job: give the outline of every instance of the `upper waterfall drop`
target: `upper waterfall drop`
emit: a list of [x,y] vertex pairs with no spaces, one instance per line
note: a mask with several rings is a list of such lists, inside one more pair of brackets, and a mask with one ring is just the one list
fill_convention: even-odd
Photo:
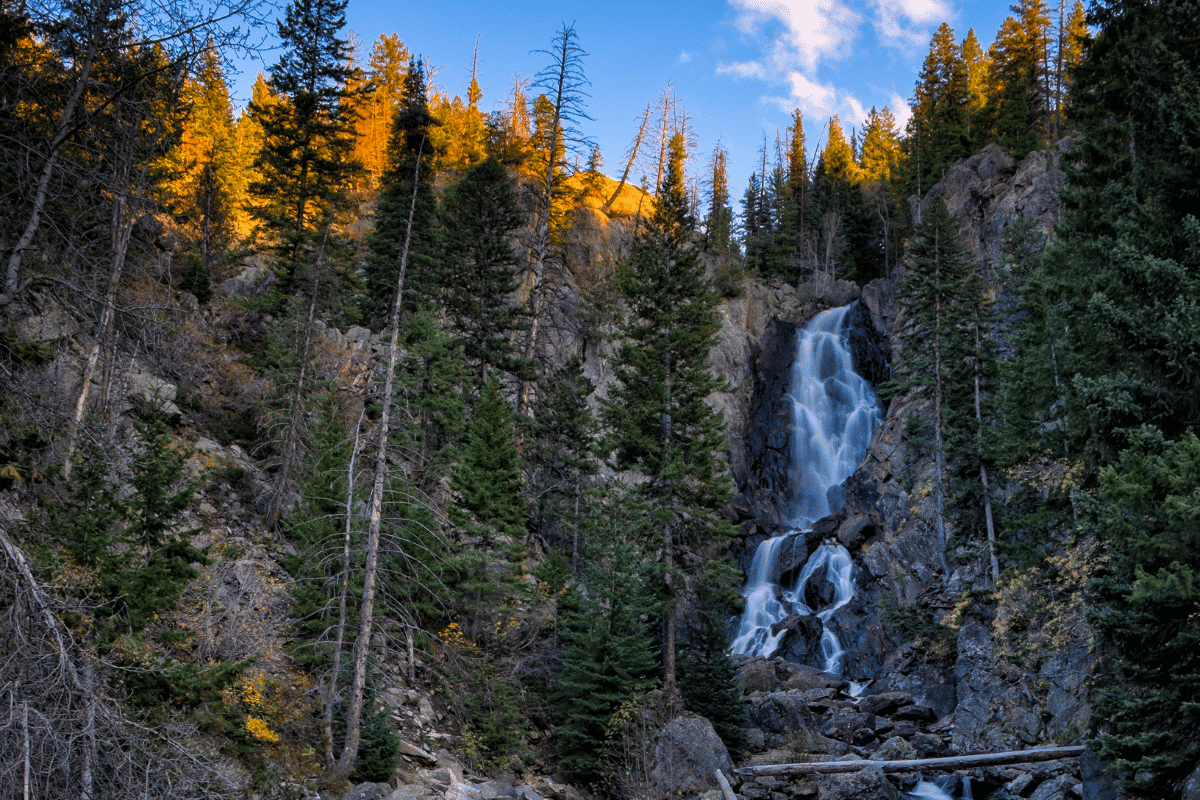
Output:
[[788,524],[798,530],[807,529],[813,522],[834,512],[829,503],[829,490],[843,483],[855,470],[865,454],[873,433],[882,421],[878,400],[871,385],[855,371],[846,328],[846,319],[852,305],[821,312],[797,333],[796,355],[791,368],[789,395],[793,406],[792,421],[790,483],[792,501]]
[[[786,631],[773,632],[771,628],[791,614],[816,615],[823,627],[820,649],[823,670],[839,673],[843,649],[828,625],[831,615],[853,598],[852,561],[842,546],[832,542],[815,549],[791,587],[781,587],[779,558],[787,538],[834,512],[829,500],[830,490],[842,484],[855,470],[865,454],[873,432],[883,422],[878,400],[870,384],[855,371],[846,322],[852,305],[823,311],[797,332],[796,353],[791,370],[788,393],[791,403],[791,432],[788,477],[789,501],[784,509],[790,530],[763,543],[756,550],[743,593],[747,600],[731,652],[769,658],[779,646]],[[810,608],[805,599],[809,582],[823,579],[833,584],[832,600],[819,608]]]

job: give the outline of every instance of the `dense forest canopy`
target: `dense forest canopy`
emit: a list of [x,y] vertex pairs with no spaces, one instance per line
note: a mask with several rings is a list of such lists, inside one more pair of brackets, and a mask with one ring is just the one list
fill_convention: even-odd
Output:
[[[475,69],[461,96],[431,88],[428,65],[392,34],[355,49],[345,29],[346,0],[292,0],[274,24],[282,50],[235,114],[224,64],[264,23],[255,4],[158,8],[99,0],[57,4],[0,6],[0,486],[20,512],[3,522],[1,702],[16,711],[0,727],[0,797],[132,797],[150,779],[181,797],[229,795],[218,764],[227,757],[262,775],[386,781],[401,755],[381,698],[384,658],[407,652],[405,682],[442,687],[465,757],[484,769],[530,753],[532,719],[553,719],[552,753],[567,777],[615,796],[637,794],[621,760],[638,742],[637,714],[705,713],[733,753],[745,751],[745,711],[721,620],[738,611],[727,431],[708,399],[728,388],[707,361],[721,327],[720,305],[755,281],[828,289],[842,282],[887,286],[905,309],[889,396],[915,398],[930,408],[940,535],[986,565],[980,604],[993,610],[1021,580],[1046,590],[1070,570],[1099,654],[1087,744],[1119,773],[1130,796],[1176,798],[1200,761],[1200,445],[1192,428],[1200,421],[1200,203],[1200,3],[1190,0],[1018,3],[988,45],[941,24],[930,42],[902,129],[893,108],[872,108],[859,128],[833,116],[813,149],[800,113],[761,148],[755,173],[730,179],[723,145],[695,142],[685,107],[669,86],[648,104],[627,152],[608,162],[589,136],[588,32],[566,24],[549,35],[538,74],[515,79],[503,110],[484,114]],[[953,165],[990,145],[1018,159],[1044,149],[1068,172],[1061,223],[1050,238],[1012,219],[1002,268],[984,274],[959,241],[954,219],[931,190]],[[271,629],[253,629],[202,597],[242,547],[192,526],[218,485],[237,495],[282,566],[255,591],[288,583]],[[202,430],[242,449],[255,468],[205,466],[182,442]],[[584,367],[589,344],[605,343],[611,381],[600,401]],[[355,329],[371,342],[349,361],[331,351],[329,334]],[[39,338],[25,321],[37,318],[68,332]],[[134,373],[145,385],[137,403],[121,394]]]

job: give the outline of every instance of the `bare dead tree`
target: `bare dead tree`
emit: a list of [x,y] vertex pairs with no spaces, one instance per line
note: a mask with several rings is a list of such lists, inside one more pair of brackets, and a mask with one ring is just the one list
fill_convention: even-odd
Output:
[[0,800],[146,797],[146,786],[154,786],[154,797],[205,800],[234,797],[240,788],[221,768],[219,760],[205,754],[193,726],[172,718],[154,727],[137,722],[126,715],[111,682],[103,679],[109,668],[87,644],[77,640],[59,619],[62,612],[85,613],[76,600],[68,604],[58,598],[39,580],[16,540],[0,527]]
[[[540,171],[541,187],[537,220],[532,248],[533,272],[530,288],[530,325],[524,355],[528,361],[536,358],[541,320],[543,284],[549,248],[554,199],[561,171],[566,167],[565,153],[592,144],[577,130],[578,121],[590,118],[584,110],[588,82],[583,72],[583,58],[588,54],[580,47],[574,26],[564,24],[553,40],[552,50],[539,51],[551,57],[551,63],[536,76],[533,85],[545,92],[551,104],[552,112],[548,125],[539,132],[543,139],[540,152],[535,155],[535,168]],[[517,409],[522,415],[528,412],[533,380],[523,380],[518,396]]]

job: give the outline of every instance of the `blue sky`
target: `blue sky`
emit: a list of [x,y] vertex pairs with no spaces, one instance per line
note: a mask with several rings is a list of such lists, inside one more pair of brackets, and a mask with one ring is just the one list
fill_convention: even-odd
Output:
[[[685,4],[627,0],[582,3],[490,0],[445,0],[437,2],[349,0],[346,24],[361,44],[364,60],[379,35],[396,33],[412,53],[423,56],[435,71],[433,83],[448,94],[465,96],[477,37],[483,111],[501,109],[517,75],[531,79],[549,60],[544,53],[563,24],[573,24],[584,51],[590,120],[580,126],[600,146],[607,173],[618,178],[645,106],[656,101],[670,82],[695,134],[696,149],[690,168],[698,176],[719,139],[729,153],[728,177],[735,200],[741,196],[764,141],[789,126],[792,109],[801,108],[809,149],[818,145],[828,116],[838,114],[846,131],[860,124],[869,108],[888,106],[902,122],[931,36],[941,22],[949,22],[960,41],[972,27],[985,49],[1010,11],[1008,0],[693,0]],[[266,53],[262,65],[246,64],[242,76],[233,76],[238,106],[246,99],[256,71],[275,61],[275,53]]]

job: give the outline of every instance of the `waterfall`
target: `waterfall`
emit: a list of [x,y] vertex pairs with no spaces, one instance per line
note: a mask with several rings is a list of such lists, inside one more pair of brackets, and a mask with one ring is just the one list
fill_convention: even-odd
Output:
[[[792,405],[788,505],[785,512],[789,530],[758,545],[743,590],[746,601],[738,632],[731,647],[733,653],[770,657],[779,646],[786,631],[772,632],[772,626],[793,614],[818,616],[823,628],[820,648],[823,670],[840,674],[843,648],[828,624],[831,615],[853,598],[852,563],[848,552],[837,542],[824,543],[811,554],[792,586],[780,587],[780,557],[787,541],[833,511],[829,500],[830,490],[842,484],[855,470],[865,454],[872,433],[882,420],[878,402],[870,384],[855,372],[845,327],[850,306],[822,311],[797,333],[796,353],[791,370],[788,395]],[[814,610],[805,601],[810,582],[824,580],[833,584],[832,601]]]

